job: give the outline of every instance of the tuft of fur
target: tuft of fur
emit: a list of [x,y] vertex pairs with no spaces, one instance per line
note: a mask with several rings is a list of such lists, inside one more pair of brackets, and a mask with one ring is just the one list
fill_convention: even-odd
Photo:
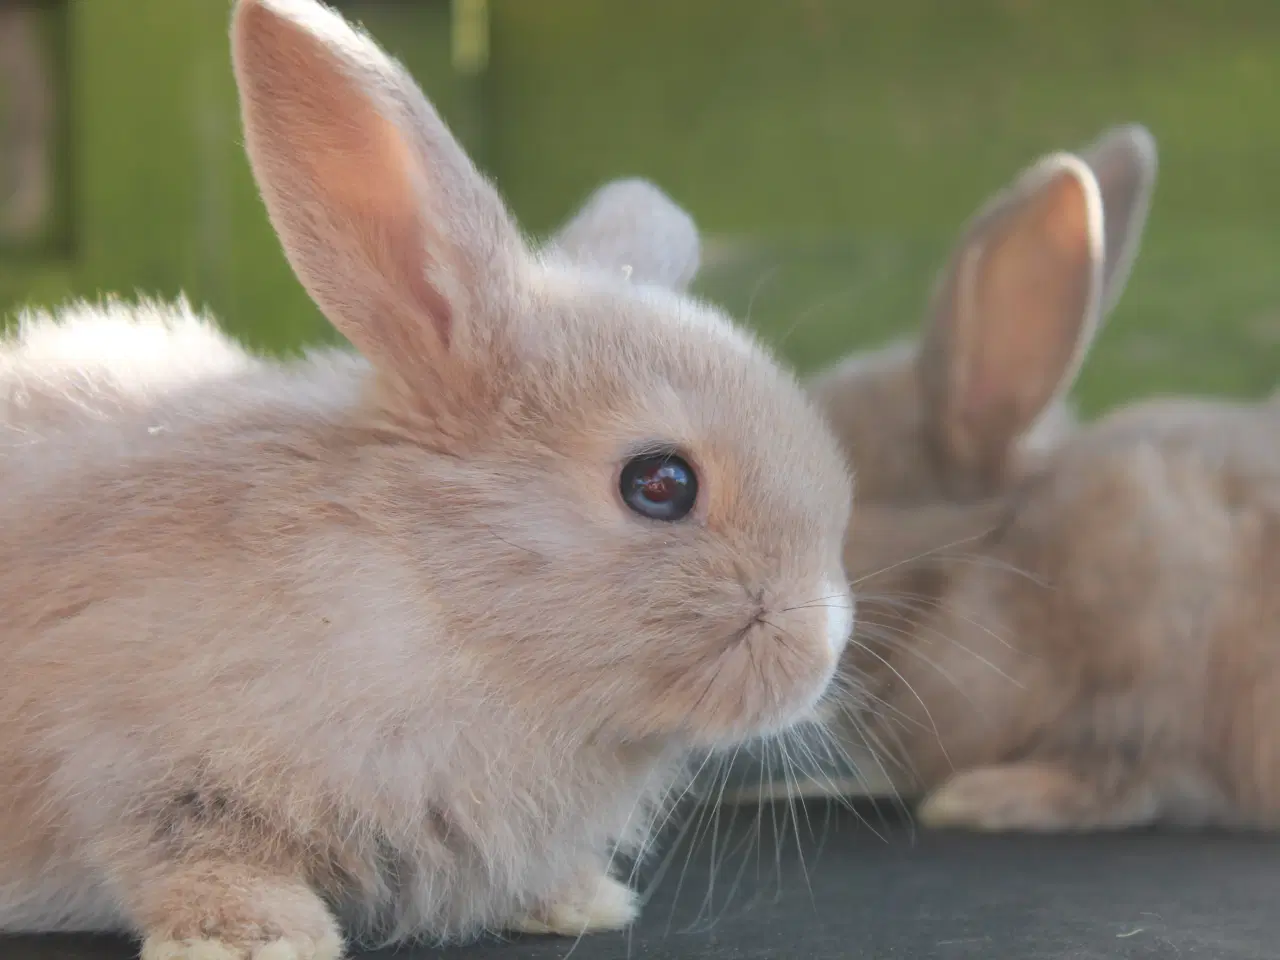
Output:
[[[843,667],[864,689],[864,705],[846,699],[845,733],[852,743],[875,742],[892,764],[898,789],[925,798],[919,814],[926,825],[991,830],[1063,831],[1118,828],[1151,823],[1280,826],[1280,749],[1275,712],[1280,681],[1271,637],[1280,614],[1273,585],[1280,573],[1280,424],[1273,405],[1160,398],[1131,405],[1069,432],[980,499],[938,496],[921,503],[862,497],[846,545],[846,565],[860,592],[860,625]],[[1091,302],[1114,302],[1112,284],[1130,268],[1133,250],[1114,238],[1135,235],[1091,215],[1091,204],[1107,171],[1132,184],[1151,180],[1155,145],[1134,127],[1104,137],[1102,162],[1057,165],[1063,184],[1038,218],[1011,221],[1022,252],[990,267],[994,276],[1028,262],[1027,251],[1058,251],[1039,276],[1048,289],[1103,288]],[[1068,383],[1079,360],[1070,350],[1037,350],[1035,401],[1013,418],[988,405],[968,426],[971,436],[987,436],[996,463],[1016,456],[1024,425],[1035,421]],[[1009,365],[996,395],[1028,372]],[[1032,325],[1020,332],[1032,340],[1046,333]],[[974,314],[978,328],[990,322],[988,314]]]
[[149,406],[164,394],[214,378],[233,376],[256,368],[261,362],[221,331],[213,319],[192,309],[184,299],[172,304],[143,299],[133,304],[112,297],[98,304],[79,302],[56,311],[28,310],[19,313],[14,326],[0,342],[0,425],[32,431],[37,438],[51,430],[64,429]]
[[[63,320],[30,317],[7,349],[5,447],[6,498],[0,505],[0,651],[11,681],[0,688],[0,931],[127,929],[143,935],[146,958],[330,958],[342,952],[342,930],[361,939],[456,939],[507,928],[572,934],[629,923],[636,904],[615,876],[615,858],[644,854],[654,822],[682,781],[692,752],[727,748],[816,715],[849,633],[853,608],[840,565],[851,483],[842,454],[809,397],[764,350],[715,311],[678,293],[697,265],[652,249],[688,224],[674,208],[639,210],[634,182],[621,195],[632,226],[594,246],[577,231],[600,210],[537,254],[403,69],[332,11],[310,0],[237,0],[231,33],[248,153],[270,217],[297,277],[358,353],[326,349],[282,364],[246,355],[185,307],[73,308]],[[701,493],[687,521],[661,524],[629,511],[617,490],[620,467],[639,452],[676,448],[695,467]],[[92,359],[77,347],[107,340],[112,348]]]

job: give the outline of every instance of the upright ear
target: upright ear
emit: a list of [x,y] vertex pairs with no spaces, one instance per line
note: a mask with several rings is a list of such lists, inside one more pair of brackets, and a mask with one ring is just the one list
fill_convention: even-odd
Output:
[[1083,151],[1081,157],[1090,167],[1098,183],[1102,201],[1105,233],[1102,304],[1101,310],[1103,317],[1112,310],[1122,294],[1141,243],[1157,178],[1158,150],[1154,136],[1141,124],[1129,124],[1110,128]]
[[270,218],[297,277],[331,322],[381,370],[411,383],[441,372],[461,345],[488,342],[490,325],[513,295],[526,255],[521,237],[495,190],[478,172],[404,69],[333,11],[312,0],[237,0],[232,17],[232,49],[247,151]]
[[637,282],[684,291],[692,281],[700,264],[700,239],[693,218],[651,182],[633,178],[611,181],[592,194],[581,209],[552,239],[551,244],[577,263],[610,271],[624,272]]
[[944,273],[933,304],[933,316],[919,358],[928,425],[937,450],[951,468],[990,480],[999,476],[1011,447],[1070,385],[1098,324],[1103,261],[1102,206],[1097,184],[1089,167],[1075,156],[1054,153],[1023,173],[1010,188],[995,196],[968,226]]

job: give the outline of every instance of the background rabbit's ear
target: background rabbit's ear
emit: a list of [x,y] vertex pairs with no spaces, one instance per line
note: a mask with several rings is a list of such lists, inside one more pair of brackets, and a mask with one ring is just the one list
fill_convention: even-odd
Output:
[[405,70],[334,12],[312,0],[238,0],[232,18],[232,48],[248,155],[271,220],[295,273],[326,316],[380,369],[433,390],[432,376],[443,374],[458,345],[487,343],[489,331],[478,329],[503,314],[501,298],[512,297],[523,262],[522,240],[496,192],[474,167]]
[[1140,246],[1157,177],[1158,151],[1155,137],[1141,124],[1128,124],[1108,129],[1081,153],[1081,157],[1091,168],[1098,183],[1102,199],[1105,231],[1102,310],[1104,316],[1112,310],[1122,294]]
[[927,429],[948,467],[991,479],[999,476],[1011,447],[1070,385],[1098,323],[1103,253],[1101,197],[1090,167],[1074,156],[1055,153],[1026,171],[1009,189],[995,197],[971,223],[952,256],[935,297],[932,324],[922,344],[919,360],[926,407]]
[[696,225],[690,215],[653,184],[645,180],[629,178],[609,182],[591,195],[582,208],[551,240],[551,244],[577,263],[611,271],[626,271],[637,282],[684,290],[692,282],[700,264],[700,240]]

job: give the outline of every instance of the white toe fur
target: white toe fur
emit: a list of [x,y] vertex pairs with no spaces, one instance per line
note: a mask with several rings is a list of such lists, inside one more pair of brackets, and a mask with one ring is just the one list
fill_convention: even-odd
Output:
[[243,952],[219,941],[203,939],[190,939],[179,941],[161,941],[149,940],[144,943],[139,960],[243,960],[244,956]]
[[621,930],[630,926],[639,914],[636,894],[624,884],[609,876],[601,874],[593,889],[551,904],[534,914],[517,920],[510,928],[515,932],[576,937],[588,933]]

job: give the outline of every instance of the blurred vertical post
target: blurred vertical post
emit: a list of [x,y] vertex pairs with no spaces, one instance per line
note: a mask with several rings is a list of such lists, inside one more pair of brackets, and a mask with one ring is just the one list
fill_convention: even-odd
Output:
[[30,239],[45,227],[51,203],[50,156],[53,115],[53,93],[47,56],[35,9],[14,3],[0,3],[0,132],[4,133],[0,141],[0,239],[19,241]]
[[466,103],[466,131],[464,140],[471,155],[482,168],[492,168],[484,82],[490,59],[490,10],[488,0],[451,0],[450,14],[451,24],[451,54],[452,68],[461,78],[461,97]]
[[489,53],[489,12],[487,0],[452,0],[452,58],[454,69],[460,73],[472,76],[482,73],[487,66]]

